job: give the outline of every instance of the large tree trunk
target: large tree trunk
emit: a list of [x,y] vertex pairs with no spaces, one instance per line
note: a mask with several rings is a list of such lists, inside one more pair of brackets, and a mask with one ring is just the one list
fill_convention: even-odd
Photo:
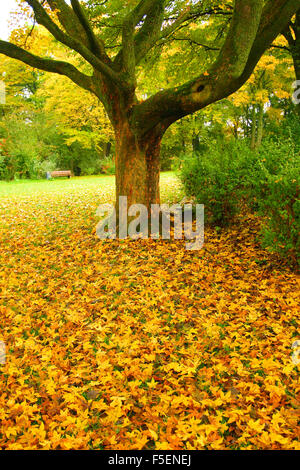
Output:
[[160,151],[161,137],[154,134],[145,135],[141,138],[134,134],[128,123],[124,122],[116,131],[116,187],[117,209],[120,196],[127,196],[127,201],[128,207],[133,204],[142,204],[146,206],[150,215],[151,204],[159,204],[160,200],[159,186],[160,164]]

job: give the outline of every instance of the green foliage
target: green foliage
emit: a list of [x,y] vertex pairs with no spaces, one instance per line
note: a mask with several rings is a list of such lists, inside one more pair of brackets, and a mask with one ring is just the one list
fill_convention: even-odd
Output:
[[225,141],[216,145],[209,145],[207,151],[204,153],[193,154],[184,160],[181,171],[181,179],[187,195],[195,197],[197,203],[204,204],[206,208],[206,220],[211,223],[222,226],[230,224],[239,210],[241,199],[245,192],[245,188],[242,183],[245,178],[245,173],[250,162],[248,158],[250,153],[246,144],[242,141]]
[[0,179],[9,179],[39,178],[44,177],[46,171],[50,171],[55,168],[57,157],[57,139],[56,126],[48,121],[42,113],[31,114],[27,112],[25,116],[13,114],[6,117],[2,122],[2,132],[5,138],[2,150],[5,156],[5,160],[0,169]]
[[56,122],[52,120],[52,116],[47,114],[40,110],[31,114],[27,112],[25,117],[21,114],[13,114],[6,117],[1,121],[0,135],[3,139],[0,151],[0,180],[27,179],[38,179],[45,178],[46,172],[58,169],[70,169],[76,175],[114,174],[114,162],[108,157],[104,157],[97,147],[86,148],[79,140],[67,144],[68,137],[63,134]]
[[115,162],[114,158],[110,157],[105,157],[105,158],[101,160],[100,166],[100,170],[101,174],[110,175],[114,175],[115,173]]
[[295,264],[300,264],[300,197],[299,193],[300,183],[300,151],[296,152],[294,143],[290,140],[283,142],[277,142],[273,140],[266,141],[260,150],[260,155],[255,172],[256,174],[254,187],[255,195],[257,199],[259,212],[264,218],[265,222],[262,229],[262,241],[263,245],[273,252],[278,253]]
[[0,179],[8,181],[12,180],[14,176],[14,172],[12,172],[9,166],[9,162],[7,156],[3,147],[1,147],[0,150]]
[[251,151],[245,141],[234,140],[209,146],[207,152],[203,154],[194,154],[184,159],[181,171],[181,178],[187,195],[195,197],[197,203],[204,204],[206,209],[206,221],[219,226],[226,226],[234,221],[234,217],[246,207],[259,213],[262,218],[261,242],[263,246],[289,260],[293,264],[300,264],[300,200],[299,196],[300,178],[300,153],[297,144],[290,139],[284,140],[274,136],[263,143],[258,153]]
[[[269,135],[273,142],[282,143],[286,142],[288,139],[292,144],[294,152],[300,152],[300,133],[299,116],[292,107],[292,111],[287,107],[287,112],[288,114],[286,118],[278,124],[273,126],[274,127],[269,126],[267,130]],[[281,157],[284,161],[286,159],[286,155]]]

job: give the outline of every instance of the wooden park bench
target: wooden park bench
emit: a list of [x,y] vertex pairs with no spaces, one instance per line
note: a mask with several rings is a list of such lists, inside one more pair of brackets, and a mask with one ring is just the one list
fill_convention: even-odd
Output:
[[70,178],[71,176],[71,171],[69,170],[65,170],[63,171],[53,171],[51,172],[51,176],[52,178],[59,177],[66,177]]

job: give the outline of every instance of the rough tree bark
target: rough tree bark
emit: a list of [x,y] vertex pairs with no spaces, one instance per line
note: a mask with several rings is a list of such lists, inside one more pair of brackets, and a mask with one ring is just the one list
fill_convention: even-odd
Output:
[[160,145],[162,136],[151,132],[146,135],[140,136],[133,132],[129,122],[124,122],[116,132],[116,190],[117,196],[127,195],[129,205],[142,203],[150,210],[151,204],[155,204],[159,203]]
[[[114,128],[116,139],[116,180],[117,196],[127,196],[129,205],[135,203],[145,204],[148,208],[152,203],[159,203],[159,152],[161,140],[168,127],[177,120],[228,96],[236,91],[248,80],[261,56],[277,37],[287,26],[300,7],[299,0],[235,0],[229,30],[219,55],[211,68],[192,80],[181,86],[161,91],[144,101],[139,101],[136,95],[137,81],[136,68],[157,42],[170,37],[184,24],[198,16],[208,17],[213,11],[207,8],[207,2],[198,1],[182,10],[172,12],[177,18],[171,23],[164,20],[171,14],[167,7],[171,3],[164,0],[140,0],[122,20],[122,44],[116,56],[112,58],[107,54],[106,46],[93,29],[85,5],[77,0],[71,0],[70,5],[64,0],[49,0],[42,2],[35,0],[25,0],[32,9],[36,21],[47,29],[55,39],[81,56],[92,67],[92,74],[88,75],[80,71],[70,63],[37,56],[11,43],[0,40],[0,53],[21,61],[35,68],[67,76],[76,84],[96,95],[103,104]],[[47,11],[45,4],[55,13],[58,21],[54,21]]]

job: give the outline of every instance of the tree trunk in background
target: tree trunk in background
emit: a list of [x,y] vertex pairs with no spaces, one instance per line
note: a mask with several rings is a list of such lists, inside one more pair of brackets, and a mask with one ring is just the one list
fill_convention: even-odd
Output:
[[255,106],[253,106],[252,113],[251,122],[252,120],[251,127],[251,149],[253,150],[255,149],[256,135],[256,111]]
[[260,146],[262,142],[263,135],[264,113],[264,107],[261,103],[258,106],[258,113],[256,112],[256,108],[257,107],[253,106],[252,115],[251,122],[252,120],[251,129],[251,149],[253,150],[257,150]]
[[193,151],[197,153],[200,152],[200,140],[199,135],[196,135],[196,133],[193,137],[192,141]]
[[260,104],[259,107],[258,117],[257,126],[257,136],[255,145],[255,149],[258,149],[260,146],[262,142],[263,137],[263,133],[264,115],[264,108],[263,104]]
[[111,142],[107,142],[104,147],[104,155],[105,157],[109,157],[111,152],[112,143]]

